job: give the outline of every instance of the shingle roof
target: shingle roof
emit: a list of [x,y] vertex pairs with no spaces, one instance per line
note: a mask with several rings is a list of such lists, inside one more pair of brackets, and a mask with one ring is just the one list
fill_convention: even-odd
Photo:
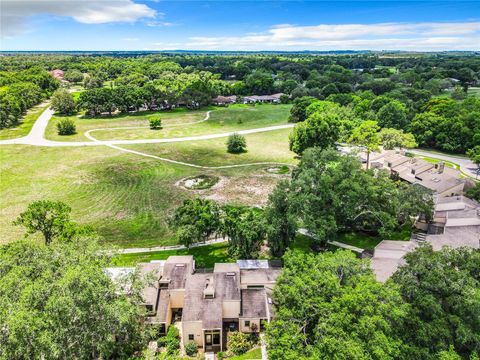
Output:
[[267,318],[267,299],[265,289],[245,289],[241,291],[241,318]]

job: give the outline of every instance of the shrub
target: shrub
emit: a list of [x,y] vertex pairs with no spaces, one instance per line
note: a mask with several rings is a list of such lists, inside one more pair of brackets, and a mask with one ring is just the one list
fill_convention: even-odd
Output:
[[239,134],[235,133],[228,137],[227,144],[227,151],[230,153],[235,153],[233,154],[241,153],[246,151],[246,141],[245,137]]
[[162,128],[162,122],[160,118],[152,118],[154,119],[150,119],[149,123],[150,127],[150,129],[155,130],[163,129]]
[[167,353],[167,354],[172,355],[176,354],[180,348],[180,340],[179,333],[178,329],[174,326],[169,326],[167,334],[165,338],[165,345]]
[[63,119],[62,119],[56,124],[59,136],[60,135],[72,135],[76,133],[76,128],[74,120],[67,118]]
[[185,345],[185,351],[188,356],[194,356],[197,352],[197,345],[195,342],[191,341]]
[[222,360],[225,359],[225,354],[222,352],[218,352],[217,354],[217,358],[218,360]]
[[227,347],[231,353],[238,356],[243,354],[247,352],[253,346],[250,339],[250,335],[238,331],[228,332],[227,343]]

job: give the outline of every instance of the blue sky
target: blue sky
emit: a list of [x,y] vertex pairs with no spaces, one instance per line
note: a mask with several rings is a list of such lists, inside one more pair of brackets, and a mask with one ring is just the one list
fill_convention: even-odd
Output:
[[174,49],[219,50],[338,50],[354,49],[435,51],[440,50],[480,50],[480,3],[455,1],[370,1],[185,1],[95,0],[1,0],[1,50],[159,50]]

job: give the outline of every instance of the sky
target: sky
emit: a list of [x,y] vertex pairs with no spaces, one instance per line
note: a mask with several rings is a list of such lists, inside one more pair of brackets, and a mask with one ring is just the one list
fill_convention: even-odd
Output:
[[480,50],[480,1],[369,1],[196,1],[127,0],[0,0],[0,50],[46,50],[50,51],[75,50],[242,50],[250,51],[275,50],[297,51],[306,50],[400,50],[417,51]]

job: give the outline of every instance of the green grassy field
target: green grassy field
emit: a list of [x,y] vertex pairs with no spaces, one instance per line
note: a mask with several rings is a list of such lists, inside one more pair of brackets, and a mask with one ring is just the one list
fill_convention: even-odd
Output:
[[153,260],[166,260],[169,256],[180,255],[193,255],[196,263],[196,268],[213,268],[215,263],[224,262],[230,262],[235,261],[229,257],[227,252],[228,248],[228,242],[215,244],[195,248],[178,250],[170,250],[153,252],[130,254],[124,254],[118,255],[113,258],[114,265],[119,267],[132,266],[140,262],[149,262]]
[[15,127],[2,129],[0,131],[0,140],[11,139],[26,136],[30,131],[33,125],[38,118],[41,114],[49,105],[44,103],[34,107],[28,111],[26,115],[21,119],[19,125]]
[[150,159],[142,158],[105,147],[85,148],[50,148],[13,145],[0,147],[0,170],[2,177],[0,184],[0,242],[4,243],[21,237],[23,229],[12,225],[12,221],[32,200],[45,199],[62,200],[71,206],[73,218],[79,222],[92,225],[107,242],[122,246],[147,246],[155,244],[173,244],[174,242],[166,225],[166,218],[181,201],[194,194],[175,186],[175,182],[186,176],[196,175],[197,171],[187,167],[175,166]]
[[272,131],[245,135],[247,143],[247,152],[239,154],[231,154],[226,151],[226,142],[227,138],[222,138],[207,140],[157,144],[146,144],[124,145],[121,147],[161,157],[204,166],[217,166],[237,164],[243,164],[259,162],[278,162],[294,164],[298,161],[294,158],[295,154],[289,150],[288,141],[288,137],[292,129],[283,129]]
[[[270,192],[279,180],[287,176],[269,173],[267,165],[215,170],[197,169],[181,165],[176,165],[106,147],[76,147],[55,148],[14,145],[0,146],[0,244],[20,238],[24,229],[12,225],[12,221],[34,200],[45,199],[61,200],[72,206],[72,218],[80,223],[92,225],[103,239],[106,246],[133,247],[147,247],[157,245],[170,245],[176,243],[172,232],[167,225],[167,220],[175,208],[187,197],[204,196],[218,201],[256,206],[264,204]],[[236,156],[226,153],[225,139],[219,139],[185,143],[159,144],[130,146],[138,150],[174,159],[210,166],[226,165],[264,161],[296,163],[293,154],[288,149],[288,136],[290,129],[247,135],[248,152]],[[227,127],[269,125],[282,117],[285,123],[289,107],[263,105],[252,109],[241,107],[222,108],[210,126],[214,129],[223,126],[222,121],[227,122]],[[210,189],[198,191],[188,190],[179,185],[180,179],[201,174],[214,175],[220,179],[219,183]],[[147,121],[136,116],[120,119],[81,119],[77,128],[82,130],[100,126],[123,125]],[[180,111],[169,114],[171,122],[187,122],[204,118],[204,110],[192,112]],[[54,127],[54,120],[49,126],[50,132]],[[247,114],[254,114],[251,120]],[[82,140],[79,133],[76,139]]]
[[244,354],[239,356],[236,356],[228,358],[228,360],[255,360],[262,359],[261,349],[260,348],[256,348],[256,349],[251,350]]
[[[195,122],[203,119],[206,113],[210,108],[194,111],[188,111],[182,107],[173,111],[167,112],[144,112],[108,117],[109,116],[91,118],[81,115],[66,116],[54,115],[48,125],[46,132],[46,138],[58,141],[88,141],[89,139],[84,136],[85,132],[92,129],[101,128],[127,127],[142,126],[146,127],[145,131],[149,125],[149,120],[153,118],[161,117],[163,125],[168,125]],[[75,121],[77,133],[69,136],[61,136],[57,134],[56,124],[61,119],[67,117]],[[149,129],[158,135],[158,130],[155,131]]]
[[[100,140],[166,138],[191,136],[226,132],[288,123],[287,122],[291,105],[264,105],[250,106],[241,104],[231,106],[227,108],[207,108],[195,111],[187,111],[181,108],[170,112],[145,112],[111,117],[95,118],[85,118],[76,116],[70,117],[75,120],[77,128],[77,134],[69,136],[58,136],[56,129],[56,123],[62,118],[56,115],[47,127],[46,138],[59,141],[83,141],[88,140],[83,133],[89,130],[103,128],[128,127],[137,127],[130,129],[103,130],[91,132],[91,135]],[[151,130],[148,126],[149,119],[155,117],[161,117],[164,128],[160,130]],[[212,110],[209,121],[196,124],[187,124],[202,120],[208,110]],[[186,126],[177,126],[184,123]]]
[[[442,162],[442,160],[435,158],[428,157],[422,156],[416,156],[428,162],[435,164],[441,162]],[[460,166],[451,162],[445,161],[443,161],[445,165],[445,166],[459,170],[460,168]]]
[[[107,147],[51,148],[14,145],[0,146],[0,244],[22,237],[23,229],[11,223],[31,201],[42,199],[62,200],[71,206],[73,218],[78,222],[92,225],[103,238],[106,244],[114,244],[121,247],[137,247],[175,244],[172,234],[165,222],[174,209],[186,198],[196,196],[206,196],[224,203],[228,202],[252,205],[261,205],[266,201],[268,194],[283,175],[270,174],[266,170],[267,166],[256,166],[210,171],[166,163],[162,161],[121,152]],[[176,185],[180,179],[201,174],[213,174],[221,179],[220,183],[212,189],[197,191],[188,190]],[[280,140],[277,145],[281,150],[264,147],[239,156],[243,158],[232,158],[228,161],[250,161],[255,159],[286,160],[283,156],[276,159],[272,154],[284,154],[284,143]],[[192,152],[189,156],[192,162],[207,162],[209,153],[211,163],[220,164],[226,159],[206,142],[203,152]],[[187,151],[183,146],[178,152]],[[256,138],[260,142],[267,140]]]
[[480,87],[472,87],[468,88],[468,92],[467,90],[468,95],[479,96],[480,96]]
[[411,234],[411,228],[407,226],[393,233],[386,238],[379,236],[373,236],[363,233],[345,233],[341,234],[337,237],[336,241],[361,248],[362,249],[374,249],[380,242],[385,239],[392,240],[409,241]]

